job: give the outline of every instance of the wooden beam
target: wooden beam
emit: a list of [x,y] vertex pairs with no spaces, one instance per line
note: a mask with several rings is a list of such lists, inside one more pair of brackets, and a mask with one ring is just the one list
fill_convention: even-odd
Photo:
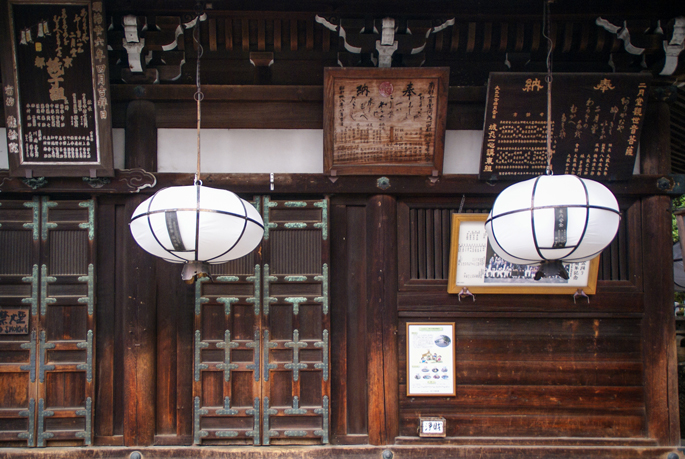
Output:
[[[106,183],[91,186],[79,178],[48,178],[46,185],[40,188],[41,192],[50,193],[63,192],[67,193],[108,194],[153,193],[163,187],[193,184],[194,173],[150,173],[140,169],[117,170],[115,176]],[[462,194],[494,197],[513,182],[508,181],[488,182],[481,180],[475,175],[450,175],[442,175],[434,184],[428,177],[406,176],[388,176],[391,187],[382,192],[393,195],[445,195]],[[376,194],[382,191],[378,186],[378,176],[341,176],[334,183],[324,174],[297,174],[275,173],[274,178],[274,189],[279,193],[347,194],[360,195]],[[203,174],[203,183],[208,186],[229,189],[237,193],[268,193],[270,189],[270,175],[265,173],[247,174],[210,174]],[[622,182],[605,183],[607,187],[618,197],[627,198],[655,195],[667,196],[667,192],[657,188],[657,181],[665,175],[641,175]],[[0,171],[0,192],[26,194],[36,192],[20,179],[9,177],[8,171]]]

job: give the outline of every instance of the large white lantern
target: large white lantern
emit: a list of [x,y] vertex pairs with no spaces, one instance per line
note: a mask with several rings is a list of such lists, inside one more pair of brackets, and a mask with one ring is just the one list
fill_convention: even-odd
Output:
[[536,280],[545,275],[557,275],[569,277],[560,262],[579,262],[589,260],[600,254],[616,235],[620,220],[619,208],[615,197],[606,187],[595,181],[580,178],[574,175],[545,175],[514,184],[504,190],[497,198],[485,224],[485,228],[492,248],[501,258],[513,264],[542,265]]
[[263,221],[259,213],[251,204],[229,191],[198,185],[171,187],[160,190],[137,207],[131,218],[130,229],[135,240],[142,248],[151,254],[173,263],[187,263],[182,276],[187,280],[198,274],[207,272],[207,264],[221,263],[247,255],[257,247],[262,239],[264,231]]

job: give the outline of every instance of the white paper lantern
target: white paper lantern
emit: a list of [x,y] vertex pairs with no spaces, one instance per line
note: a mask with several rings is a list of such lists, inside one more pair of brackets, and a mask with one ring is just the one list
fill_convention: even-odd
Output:
[[177,263],[196,262],[214,264],[221,263],[247,255],[259,245],[263,237],[264,229],[263,221],[258,211],[248,202],[229,191],[196,185],[165,188],[159,191],[138,206],[132,216],[130,224],[131,233],[136,241],[144,250],[167,261]]
[[579,262],[589,260],[600,254],[616,235],[620,220],[619,208],[615,197],[606,187],[595,181],[580,178],[574,175],[544,175],[512,185],[504,190],[496,199],[485,226],[490,244],[495,252],[503,259],[515,264],[537,265],[562,260],[566,262]]
[[675,242],[673,246],[673,258],[674,280],[674,290],[677,292],[681,292],[685,291],[685,270],[683,262],[682,250],[679,242]]

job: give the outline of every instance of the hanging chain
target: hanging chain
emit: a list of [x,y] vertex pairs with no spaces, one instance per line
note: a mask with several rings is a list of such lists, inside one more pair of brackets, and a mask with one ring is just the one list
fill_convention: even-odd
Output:
[[203,100],[204,96],[201,89],[200,78],[200,61],[203,54],[203,48],[200,41],[200,27],[202,14],[198,11],[195,27],[193,31],[193,38],[197,46],[196,79],[196,91],[194,95],[197,107],[197,159],[196,172],[194,180],[194,184],[202,184],[200,179],[201,169],[201,144],[200,139],[201,135],[201,101]]
[[551,108],[552,72],[552,57],[553,43],[550,37],[551,29],[551,24],[549,10],[549,4],[553,0],[544,0],[543,25],[543,31],[546,30],[542,35],[547,39],[548,47],[548,51],[546,60],[547,74],[546,78],[547,86],[547,119],[546,142],[547,163],[546,172],[547,175],[552,175],[552,166],[551,162],[552,158],[552,117]]

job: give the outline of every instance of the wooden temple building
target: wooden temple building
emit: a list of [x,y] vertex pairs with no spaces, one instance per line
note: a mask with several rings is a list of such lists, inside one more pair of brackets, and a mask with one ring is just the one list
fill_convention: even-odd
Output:
[[[373,458],[681,458],[672,255],[671,198],[685,193],[685,5],[676,1],[554,1],[548,8],[554,74],[623,76],[646,79],[633,127],[640,129],[639,142],[628,128],[616,133],[617,142],[630,142],[629,175],[597,178],[615,194],[622,214],[618,234],[595,264],[598,279],[588,297],[550,292],[448,294],[453,214],[487,214],[498,194],[514,181],[484,174],[481,152],[493,101],[487,81],[495,74],[546,74],[543,0],[363,1],[306,0],[278,1],[83,0],[47,1],[2,0],[0,14],[2,89],[0,158],[0,328],[0,458]],[[264,220],[265,235],[257,251],[213,268],[210,277],[187,284],[180,279],[181,266],[151,256],[135,243],[128,226],[136,206],[164,187],[193,185],[196,155],[198,53],[201,48],[202,185],[231,191],[255,205]],[[329,150],[343,84],[330,78],[381,78],[388,67],[419,77],[440,68],[442,91],[435,97],[438,159],[428,166],[336,163]],[[412,340],[407,331],[413,325],[449,327],[442,344],[454,352],[424,374],[450,382],[454,390],[432,394],[413,389]],[[365,148],[385,140],[357,132]],[[91,165],[77,159],[92,154],[98,159]],[[44,102],[42,89],[57,103]],[[521,100],[521,113],[532,110]]]

